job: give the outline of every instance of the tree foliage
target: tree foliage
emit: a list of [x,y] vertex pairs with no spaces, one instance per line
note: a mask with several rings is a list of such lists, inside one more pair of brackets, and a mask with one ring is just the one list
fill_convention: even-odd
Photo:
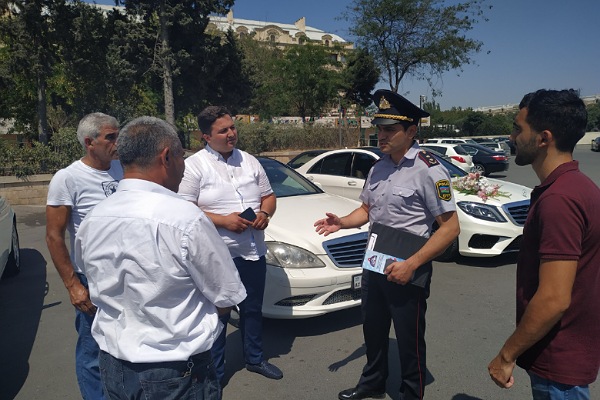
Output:
[[467,37],[466,32],[470,31],[483,15],[482,6],[483,0],[466,0],[465,2],[446,5],[443,0],[354,0],[342,17],[351,22],[350,33],[357,37],[361,47],[367,48],[384,71],[384,79],[389,83],[391,90],[397,92],[401,81],[408,76],[426,80],[432,85],[431,76],[441,76],[443,72],[461,67],[472,62],[472,55],[481,49],[482,42]]
[[364,108],[368,107],[372,103],[371,93],[378,82],[380,78],[380,70],[376,65],[373,56],[365,49],[359,49],[349,53],[347,59],[346,65],[343,71],[343,76],[342,85],[345,92],[344,98],[350,103],[354,103]]

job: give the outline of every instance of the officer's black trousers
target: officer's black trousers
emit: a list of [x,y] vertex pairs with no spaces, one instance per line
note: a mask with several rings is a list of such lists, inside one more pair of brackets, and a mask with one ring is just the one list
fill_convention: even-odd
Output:
[[367,389],[384,392],[389,371],[388,362],[389,334],[391,324],[393,320],[396,337],[400,363],[400,371],[393,371],[392,379],[397,379],[401,380],[400,391],[400,398],[404,400],[421,400],[424,394],[426,371],[425,319],[426,307],[426,300],[429,294],[429,281],[424,289],[412,284],[401,285],[387,281],[387,275],[365,270],[362,277],[362,299],[363,331],[366,347],[367,363],[364,368],[358,386]]

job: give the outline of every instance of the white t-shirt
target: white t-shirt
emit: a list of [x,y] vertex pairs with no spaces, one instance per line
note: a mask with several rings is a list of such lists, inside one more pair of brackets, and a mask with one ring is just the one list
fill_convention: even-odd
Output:
[[[256,212],[260,211],[261,198],[273,193],[271,186],[265,171],[257,159],[253,156],[243,151],[235,149],[227,161],[217,152],[208,146],[186,159],[184,176],[179,187],[179,193],[183,198],[196,204],[205,212],[221,215],[228,215],[234,212],[241,212],[250,207]],[[226,229],[218,227],[218,231],[227,245],[232,257],[241,257],[248,260],[256,260],[267,253],[264,238],[264,231],[249,228],[240,234]]]
[[[47,206],[68,206],[72,208],[67,228],[70,238],[70,248],[73,249],[74,240],[79,226],[89,211],[100,202],[115,192],[119,182],[123,176],[123,170],[118,160],[112,160],[110,169],[106,171],[95,169],[78,160],[67,167],[56,172],[49,185],[47,200]],[[81,268],[75,264],[72,250],[70,256],[76,273],[81,273]]]

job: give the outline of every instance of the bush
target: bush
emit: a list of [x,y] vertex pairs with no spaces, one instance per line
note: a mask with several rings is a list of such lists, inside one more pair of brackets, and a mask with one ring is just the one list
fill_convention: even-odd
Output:
[[22,147],[4,144],[0,145],[0,156],[2,159],[2,175],[14,175],[19,178],[25,178],[31,175],[48,173],[52,174],[58,170],[67,166],[71,163],[84,155],[83,148],[77,139],[75,129],[71,128],[63,128],[53,135],[48,145],[44,145],[36,141]]

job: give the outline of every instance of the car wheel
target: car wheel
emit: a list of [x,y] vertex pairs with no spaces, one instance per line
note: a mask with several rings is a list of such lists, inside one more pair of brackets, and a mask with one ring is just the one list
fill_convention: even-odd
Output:
[[12,241],[11,250],[9,256],[4,273],[3,272],[3,277],[12,277],[16,275],[20,272],[20,254],[19,239],[16,224],[16,220],[14,220],[12,230]]
[[475,164],[473,168],[474,168],[475,172],[477,172],[484,176],[486,176],[488,175],[484,166],[485,165],[479,164]]
[[[447,247],[445,251],[434,259],[436,261],[445,262],[449,262],[454,260],[459,254],[458,249],[458,238],[454,238],[456,239]],[[435,222],[432,228],[432,236],[439,226]]]

